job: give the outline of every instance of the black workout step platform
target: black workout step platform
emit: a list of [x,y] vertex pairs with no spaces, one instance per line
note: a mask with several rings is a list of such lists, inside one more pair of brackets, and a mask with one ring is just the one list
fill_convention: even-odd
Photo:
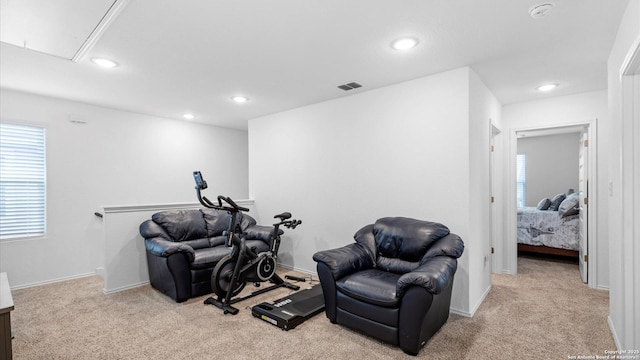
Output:
[[264,302],[252,307],[252,315],[287,331],[294,328],[306,320],[319,313],[324,310],[324,299],[321,286],[316,285],[308,289],[304,289],[283,298],[277,300],[271,303]]

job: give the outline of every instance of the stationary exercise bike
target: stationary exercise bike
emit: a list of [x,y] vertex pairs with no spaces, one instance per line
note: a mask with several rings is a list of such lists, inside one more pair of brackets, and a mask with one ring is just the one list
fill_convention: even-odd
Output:
[[[196,191],[198,199],[203,206],[214,209],[228,211],[231,215],[231,219],[225,235],[227,236],[226,246],[231,248],[231,253],[220,260],[214,268],[211,278],[211,288],[218,298],[210,297],[205,300],[204,304],[211,304],[223,310],[225,314],[230,313],[234,315],[238,313],[238,309],[230,305],[235,303],[277,288],[286,287],[296,291],[300,287],[282,279],[276,274],[277,256],[281,240],[280,235],[284,232],[279,228],[282,226],[293,229],[302,223],[302,220],[291,219],[292,215],[288,211],[273,217],[280,220],[275,224],[269,240],[271,247],[268,251],[257,253],[252,249],[247,247],[245,236],[239,237],[235,232],[237,216],[240,212],[246,212],[250,210],[236,204],[231,198],[219,195],[216,204],[201,195],[201,191],[207,188],[207,184],[199,171],[194,171],[193,175],[196,183]],[[249,281],[256,286],[269,280],[273,285],[253,292],[244,296],[233,298],[240,293]]]

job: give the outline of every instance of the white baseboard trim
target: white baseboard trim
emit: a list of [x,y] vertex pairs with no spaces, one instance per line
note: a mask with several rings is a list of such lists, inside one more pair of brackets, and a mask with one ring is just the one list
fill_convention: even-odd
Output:
[[467,317],[472,318],[475,314],[488,295],[492,287],[491,288],[491,284],[482,295],[475,305],[472,307],[470,312],[454,308],[450,308],[450,312],[459,315]]
[[103,293],[106,295],[112,294],[123,291],[140,287],[147,285],[151,284],[150,283],[149,281],[145,281],[139,283],[127,285],[127,286],[107,290],[103,288]]
[[492,285],[489,285],[488,287],[477,302],[471,309],[471,317],[473,317],[477,311],[488,295],[491,289],[492,289]]
[[617,350],[622,350],[622,347],[620,342],[612,320],[610,316],[607,317],[607,322],[616,346]]
[[317,273],[316,271],[312,271],[305,269],[297,268],[297,267],[286,264],[278,264],[279,267],[281,267],[285,269],[292,270],[300,272],[311,275],[316,275],[317,277]]
[[596,289],[599,290],[608,291],[610,290],[608,286],[598,285],[597,284]]
[[474,315],[466,311],[464,311],[451,307],[450,309],[450,313],[470,318],[474,317],[472,316]]
[[37,282],[26,284],[11,287],[11,290],[16,290],[34,287],[45,285],[77,279],[88,277],[97,275],[93,272],[89,273],[81,274],[71,276],[58,278]]

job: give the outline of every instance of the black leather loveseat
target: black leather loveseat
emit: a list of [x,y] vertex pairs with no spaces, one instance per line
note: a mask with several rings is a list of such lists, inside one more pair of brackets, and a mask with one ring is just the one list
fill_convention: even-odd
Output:
[[[141,224],[139,229],[145,243],[150,282],[153,287],[178,302],[182,302],[190,298],[211,293],[211,275],[214,267],[231,250],[225,245],[226,237],[222,235],[229,225],[231,216],[227,211],[207,209],[205,210],[175,210],[159,212]],[[258,252],[266,251],[270,248],[269,237],[273,227],[256,225],[256,221],[251,216],[240,213],[237,219],[236,232],[245,236],[248,247]]]
[[317,264],[317,269],[324,296],[326,315],[331,322],[341,324],[400,347],[406,353],[416,355],[432,335],[448,320],[454,274],[457,268],[457,259],[462,255],[464,247],[462,240],[442,224],[401,217],[379,219],[373,224],[365,226],[355,234],[355,242],[340,248],[317,252],[313,257]]

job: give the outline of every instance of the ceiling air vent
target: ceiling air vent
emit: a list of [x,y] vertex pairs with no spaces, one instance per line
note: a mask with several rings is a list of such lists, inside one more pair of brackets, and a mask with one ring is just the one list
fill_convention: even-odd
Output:
[[362,85],[358,83],[354,82],[352,82],[347,84],[336,86],[339,88],[343,90],[347,91],[358,88],[362,87]]

